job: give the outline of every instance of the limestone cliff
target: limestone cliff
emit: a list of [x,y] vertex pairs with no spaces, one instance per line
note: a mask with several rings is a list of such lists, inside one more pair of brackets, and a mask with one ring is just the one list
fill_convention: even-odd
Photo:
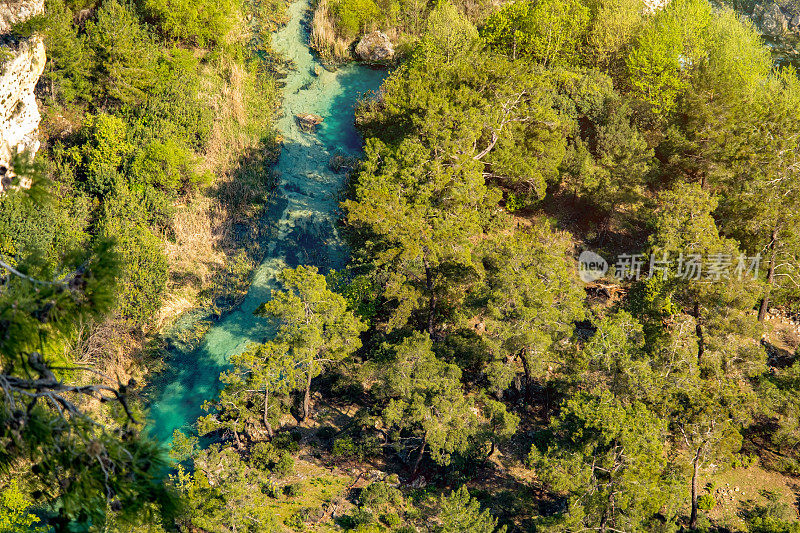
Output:
[[15,151],[29,151],[34,154],[40,145],[37,138],[40,115],[34,93],[34,88],[44,68],[46,59],[44,45],[40,37],[35,36],[22,40],[13,39],[8,34],[12,25],[42,12],[45,0],[3,0],[0,4],[0,192],[10,184],[8,169],[10,160]]

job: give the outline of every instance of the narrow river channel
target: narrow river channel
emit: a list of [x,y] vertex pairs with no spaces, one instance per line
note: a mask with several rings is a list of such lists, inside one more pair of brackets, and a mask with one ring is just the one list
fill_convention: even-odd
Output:
[[[337,233],[335,225],[338,207],[338,197],[345,176],[331,170],[329,163],[332,156],[338,154],[353,156],[360,154],[362,141],[354,126],[354,109],[357,99],[367,92],[378,89],[386,73],[353,63],[332,73],[324,69],[311,53],[305,21],[309,15],[309,0],[298,0],[289,7],[291,21],[274,35],[274,48],[293,63],[293,68],[285,79],[281,116],[277,121],[277,127],[284,139],[284,146],[275,169],[279,176],[278,204],[273,207],[275,230],[265,258],[254,274],[248,293],[239,307],[223,317],[209,329],[198,348],[192,351],[175,351],[167,362],[168,368],[155,380],[150,413],[152,436],[167,442],[175,429],[193,433],[192,425],[202,413],[201,407],[204,401],[215,397],[219,389],[218,375],[225,367],[231,355],[240,352],[251,342],[263,341],[268,332],[264,320],[253,315],[254,310],[268,298],[278,273],[284,268],[304,264],[317,265],[322,272],[343,266],[347,257],[347,250]],[[304,133],[297,125],[295,115],[308,112],[320,115],[325,119],[314,134]]]

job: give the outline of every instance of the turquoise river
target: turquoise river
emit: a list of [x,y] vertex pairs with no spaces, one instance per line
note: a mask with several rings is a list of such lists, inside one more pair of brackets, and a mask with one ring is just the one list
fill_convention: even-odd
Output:
[[[215,397],[219,389],[218,377],[232,354],[241,352],[249,343],[263,341],[268,332],[264,320],[253,315],[254,310],[267,299],[275,285],[276,276],[282,269],[300,264],[316,265],[322,272],[343,266],[347,258],[347,249],[337,233],[338,201],[345,175],[332,172],[328,163],[334,154],[360,155],[362,142],[354,126],[355,102],[366,93],[377,89],[387,73],[354,63],[332,72],[323,69],[309,49],[307,23],[310,11],[308,0],[296,0],[289,8],[291,18],[288,24],[274,34],[274,48],[292,63],[292,67],[284,81],[282,112],[276,126],[285,140],[275,171],[279,177],[279,189],[268,221],[274,228],[266,257],[254,273],[248,293],[239,307],[224,316],[208,330],[198,348],[188,351],[174,350],[165,370],[154,381],[151,393],[150,429],[152,436],[168,442],[176,428],[191,433],[196,419],[203,414],[201,407],[204,401]],[[320,115],[325,119],[315,133],[304,133],[297,125],[295,115],[308,112]]]

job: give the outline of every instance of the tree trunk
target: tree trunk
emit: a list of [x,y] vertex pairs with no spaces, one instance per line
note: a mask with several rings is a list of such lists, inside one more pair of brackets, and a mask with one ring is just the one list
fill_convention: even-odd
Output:
[[525,392],[525,398],[529,401],[532,397],[532,377],[531,373],[530,362],[527,349],[523,348],[520,352],[520,357],[522,361],[525,378],[525,382],[524,386]]
[[693,463],[693,474],[691,484],[691,512],[689,528],[693,530],[697,528],[698,502],[698,475],[700,460],[700,455],[702,450],[702,446],[697,448],[697,451]]
[[699,302],[696,301],[694,305],[693,315],[696,321],[696,335],[698,343],[698,356],[697,354],[698,365],[701,364],[704,353],[705,346],[704,339],[704,334],[703,327],[701,323]]
[[435,341],[435,323],[436,301],[434,290],[433,275],[427,259],[423,259],[426,279],[426,288],[429,294],[429,307],[427,328],[431,339]]
[[268,407],[269,393],[269,389],[265,387],[265,391],[263,407],[263,422],[267,430],[270,441],[274,436],[273,429],[268,419]]
[[307,381],[304,395],[302,420],[300,421],[304,421],[309,417],[310,411],[310,393],[312,376],[310,368],[307,374]]
[[768,284],[764,296],[761,301],[758,316],[758,321],[763,322],[767,313],[770,303],[770,297],[772,288],[774,284],[774,279],[777,244],[777,228],[773,230],[771,237],[770,250],[771,251],[767,280]]
[[411,474],[412,479],[416,479],[418,470],[422,460],[427,442],[427,436],[426,433],[423,437],[423,441],[414,464],[412,471],[412,476]]
[[482,463],[482,465],[486,465],[485,464],[491,457],[494,454],[496,446],[495,441],[491,440],[491,447],[489,452],[484,459]]

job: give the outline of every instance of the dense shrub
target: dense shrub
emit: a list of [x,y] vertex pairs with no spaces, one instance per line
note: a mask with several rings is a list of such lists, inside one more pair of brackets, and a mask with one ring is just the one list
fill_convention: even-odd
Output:
[[367,24],[373,21],[381,14],[380,10],[374,0],[336,0],[330,4],[331,11],[335,18],[337,27],[341,34],[348,39],[355,39],[364,29]]
[[82,179],[82,186],[88,193],[101,198],[105,197],[115,190],[120,178],[119,170],[124,160],[133,150],[133,146],[127,142],[127,125],[121,118],[101,113],[97,115],[87,115],[80,136],[82,143],[74,148],[72,152]]
[[203,46],[211,45],[223,41],[234,25],[238,11],[237,0],[143,0],[142,5],[148,19],[155,23],[162,33],[170,38],[177,39]]
[[104,213],[103,234],[116,240],[116,250],[120,257],[122,267],[121,284],[117,305],[119,312],[125,317],[138,324],[143,323],[157,311],[160,306],[168,277],[168,267],[161,241],[150,228],[149,214],[145,210],[147,206],[142,194],[121,185],[113,197],[108,200]]

